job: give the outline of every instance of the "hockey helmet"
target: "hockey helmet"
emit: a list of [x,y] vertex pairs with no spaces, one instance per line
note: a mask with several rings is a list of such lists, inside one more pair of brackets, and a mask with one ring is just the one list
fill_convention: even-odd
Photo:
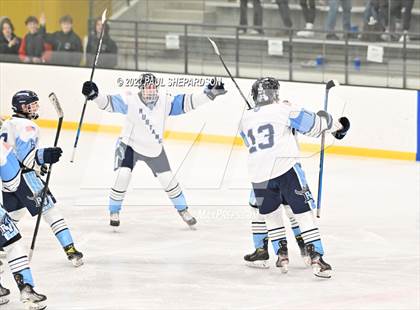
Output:
[[256,106],[260,106],[264,105],[271,104],[279,100],[279,91],[280,85],[278,80],[274,78],[270,77],[264,77],[266,78],[261,78],[255,81],[253,85],[252,84],[251,94]]
[[29,90],[23,90],[16,93],[12,98],[12,108],[14,112],[23,115],[27,118],[32,119],[36,119],[40,116],[37,113],[39,109],[39,102],[38,104],[39,99],[38,95],[34,92]]
[[146,106],[148,106],[151,110],[155,106],[159,98],[158,88],[159,84],[157,79],[153,74],[149,73],[146,73],[141,75],[139,85],[140,92],[139,93],[140,98]]

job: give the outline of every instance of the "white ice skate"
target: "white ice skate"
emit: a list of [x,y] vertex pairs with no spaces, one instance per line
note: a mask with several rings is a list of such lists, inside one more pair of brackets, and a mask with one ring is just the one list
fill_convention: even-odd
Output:
[[34,291],[33,287],[28,284],[24,284],[22,288],[20,289],[21,293],[20,299],[23,304],[25,305],[26,309],[31,310],[42,310],[46,308],[47,307],[46,302],[47,298],[45,295],[39,294]]
[[188,208],[185,209],[178,212],[182,219],[186,222],[190,229],[195,230],[196,228],[195,226],[197,222],[195,218],[188,212]]
[[276,266],[280,268],[282,273],[287,273],[288,271],[289,260],[288,255],[287,241],[285,240],[281,240],[280,243],[280,248],[278,254],[278,259],[276,263]]
[[311,263],[314,275],[321,278],[331,278],[332,269],[330,265],[323,260],[322,255],[315,251],[314,247],[311,243],[306,246],[307,251],[310,256],[311,260]]

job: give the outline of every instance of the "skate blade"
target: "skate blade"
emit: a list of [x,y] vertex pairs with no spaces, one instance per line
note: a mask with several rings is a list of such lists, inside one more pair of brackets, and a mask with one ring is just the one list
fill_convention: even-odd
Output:
[[251,268],[262,269],[268,269],[270,268],[268,262],[270,261],[266,260],[265,261],[247,262],[246,261],[245,265]]
[[8,303],[9,301],[9,299],[5,297],[0,297],[0,305],[3,305]]
[[196,231],[197,229],[196,225],[195,224],[191,225],[188,224],[189,229],[193,231]]
[[313,274],[317,277],[327,279],[331,278],[331,270],[327,270],[321,271],[319,267],[320,266],[313,266]]
[[23,302],[26,309],[31,310],[43,310],[47,308],[47,304],[46,306],[45,301],[36,303],[37,302],[25,301],[27,302]]
[[82,259],[75,259],[71,260],[72,265],[77,268],[83,265],[84,265],[84,263]]

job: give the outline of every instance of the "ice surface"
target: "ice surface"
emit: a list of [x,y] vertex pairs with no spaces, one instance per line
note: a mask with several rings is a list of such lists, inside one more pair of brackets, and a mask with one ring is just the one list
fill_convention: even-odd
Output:
[[[325,259],[334,267],[333,279],[327,280],[317,279],[304,266],[298,254],[298,248],[290,237],[290,270],[286,276],[274,267],[275,257],[271,254],[271,268],[267,270],[252,269],[244,266],[243,255],[253,251],[248,211],[249,184],[246,174],[246,153],[244,149],[210,144],[193,145],[189,142],[167,141],[166,150],[172,166],[184,190],[192,212],[199,222],[197,231],[188,230],[151,174],[143,164],[138,166],[121,215],[121,232],[113,233],[108,224],[107,195],[113,180],[113,149],[116,138],[111,135],[82,133],[75,164],[69,164],[74,132],[64,131],[61,139],[65,152],[63,160],[54,168],[51,186],[76,241],[76,246],[85,254],[85,265],[77,270],[71,266],[46,224],[42,223],[32,265],[38,291],[48,295],[48,309],[66,310],[75,309],[263,309],[419,309],[419,238],[419,165],[411,162],[342,157],[328,155],[325,163],[323,212],[319,223],[326,251]],[[316,194],[318,156],[302,160],[312,192]],[[23,308],[18,299],[18,292],[7,269],[2,278],[3,284],[12,290],[11,303],[0,308],[6,310]],[[28,215],[19,224],[22,232],[24,245],[29,247],[35,220]],[[52,144],[54,131],[43,130],[42,145]]]

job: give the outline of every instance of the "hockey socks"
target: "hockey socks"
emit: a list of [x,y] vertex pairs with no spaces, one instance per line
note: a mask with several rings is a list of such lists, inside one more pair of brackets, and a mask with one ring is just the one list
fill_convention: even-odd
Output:
[[57,208],[58,207],[53,207],[42,213],[45,221],[49,224],[54,234],[59,242],[63,248],[73,243],[73,240],[67,225],[61,214]]
[[30,267],[29,266],[29,261],[25,251],[20,245],[16,242],[4,248],[6,249],[8,263],[11,271],[18,285],[27,284],[31,285],[33,288],[34,283]]

